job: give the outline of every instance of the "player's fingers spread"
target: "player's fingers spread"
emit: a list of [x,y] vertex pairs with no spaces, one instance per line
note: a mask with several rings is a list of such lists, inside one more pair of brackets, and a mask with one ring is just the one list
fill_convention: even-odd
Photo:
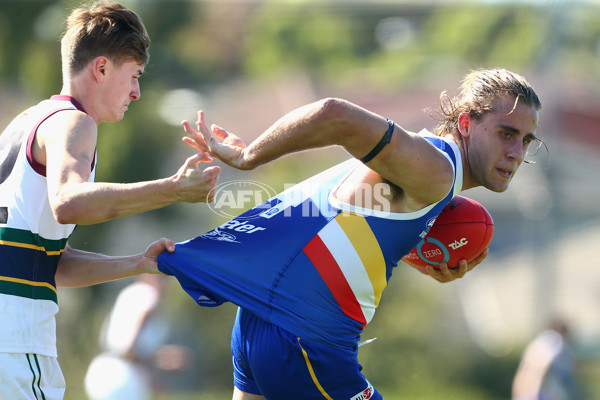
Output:
[[183,122],[182,120],[182,126],[187,136],[184,136],[192,139],[194,139],[197,135],[194,130],[189,123],[189,122],[184,120]]
[[186,120],[185,120],[181,123],[183,127],[185,132],[191,137],[194,137],[196,134],[195,130],[192,127],[190,123]]
[[197,122],[197,126],[198,132],[202,135],[205,140],[207,139],[207,136],[210,136],[210,132],[209,134],[208,129],[204,119],[204,114],[201,110],[199,113],[199,117]]
[[206,144],[206,148],[208,152],[215,150],[219,145],[219,144],[211,134],[206,126],[203,126],[199,131],[199,140],[203,140],[201,141]]
[[191,147],[195,149],[204,152],[206,152],[210,150],[208,148],[203,141],[202,142],[198,141],[186,136],[182,138],[182,141]]
[[[208,150],[207,143],[207,136],[210,136],[207,131],[206,125],[204,122],[203,115],[201,116],[199,111],[199,116],[196,122],[197,130],[193,129],[190,123],[186,120],[182,121],[182,125],[185,131],[189,138],[197,143],[206,151]],[[190,141],[184,140],[187,143],[191,145]]]
[[204,124],[204,114],[203,110],[199,110],[197,113],[197,118],[196,125],[199,126],[202,124]]
[[192,145],[191,140],[200,146],[205,150],[208,149],[206,145],[205,136],[200,133],[194,129],[192,127],[188,121],[182,121],[182,125],[189,139],[187,141],[184,137],[184,141],[188,144]]
[[214,135],[220,138],[221,139],[226,139],[229,135],[229,133],[224,129],[217,125],[213,124],[212,126],[211,124],[211,129]]
[[206,141],[210,137],[210,133],[206,124],[203,111],[199,111],[198,114],[198,119],[196,123],[198,131],[203,137]]

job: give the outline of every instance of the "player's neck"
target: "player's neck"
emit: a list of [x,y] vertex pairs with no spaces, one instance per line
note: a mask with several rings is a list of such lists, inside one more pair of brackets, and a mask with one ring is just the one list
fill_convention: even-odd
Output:
[[94,90],[86,85],[79,84],[72,82],[68,82],[63,85],[60,94],[62,95],[69,96],[75,99],[81,105],[88,115],[94,119],[97,125],[101,122],[97,117],[98,113],[98,106],[94,100],[97,96]]

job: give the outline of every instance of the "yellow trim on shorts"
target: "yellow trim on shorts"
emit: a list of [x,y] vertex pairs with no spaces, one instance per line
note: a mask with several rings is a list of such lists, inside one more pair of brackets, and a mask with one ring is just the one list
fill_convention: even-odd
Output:
[[304,358],[311,377],[315,385],[323,396],[328,400],[333,400],[327,393],[322,386],[318,380],[315,374],[314,370],[306,352],[300,343],[300,339],[298,336],[297,340],[302,352]]

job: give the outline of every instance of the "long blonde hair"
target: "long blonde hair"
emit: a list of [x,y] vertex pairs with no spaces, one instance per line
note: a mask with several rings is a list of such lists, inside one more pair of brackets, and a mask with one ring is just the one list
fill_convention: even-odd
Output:
[[433,133],[439,136],[454,135],[458,133],[458,118],[461,113],[469,113],[474,119],[479,119],[485,114],[492,111],[496,100],[499,96],[508,95],[515,99],[515,103],[521,101],[540,110],[542,106],[540,100],[532,86],[526,81],[524,77],[504,69],[479,69],[472,71],[465,76],[459,89],[459,94],[452,98],[444,91],[440,96],[440,123],[433,129]]

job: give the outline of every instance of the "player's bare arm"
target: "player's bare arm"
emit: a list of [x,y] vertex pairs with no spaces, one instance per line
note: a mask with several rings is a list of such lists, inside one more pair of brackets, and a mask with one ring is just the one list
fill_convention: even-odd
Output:
[[[151,181],[124,184],[116,183],[88,182],[96,146],[97,128],[93,120],[83,113],[76,111],[63,111],[52,117],[41,125],[38,131],[39,149],[42,156],[38,160],[47,166],[48,192],[51,206],[56,219],[61,223],[84,224],[96,223],[159,208],[177,202],[201,202],[212,201],[210,195],[220,175],[220,167],[213,166],[202,170],[198,165],[210,159],[203,153],[199,153],[187,159],[177,173],[170,177]],[[67,132],[61,136],[51,132]]]
[[[196,131],[185,120],[183,126],[188,136],[182,140],[198,150],[209,150],[211,154],[233,167],[241,169],[252,169],[287,154],[310,149],[338,145],[343,146],[350,154],[359,159],[363,157],[375,147],[389,127],[388,122],[382,117],[347,101],[329,98],[298,108],[281,118],[248,146],[236,136],[215,125],[209,130],[204,120],[204,114],[200,111]],[[418,209],[441,199],[448,193],[453,181],[453,172],[450,162],[422,137],[395,126],[390,144],[385,147],[366,165],[376,173],[402,188],[404,195],[410,197]]]
[[129,256],[111,256],[74,249],[67,245],[60,259],[55,278],[57,286],[76,287],[83,287],[146,273],[160,273],[157,268],[157,256],[166,251],[171,252],[175,251],[175,245],[173,241],[165,238],[161,238],[149,245],[145,252]]

